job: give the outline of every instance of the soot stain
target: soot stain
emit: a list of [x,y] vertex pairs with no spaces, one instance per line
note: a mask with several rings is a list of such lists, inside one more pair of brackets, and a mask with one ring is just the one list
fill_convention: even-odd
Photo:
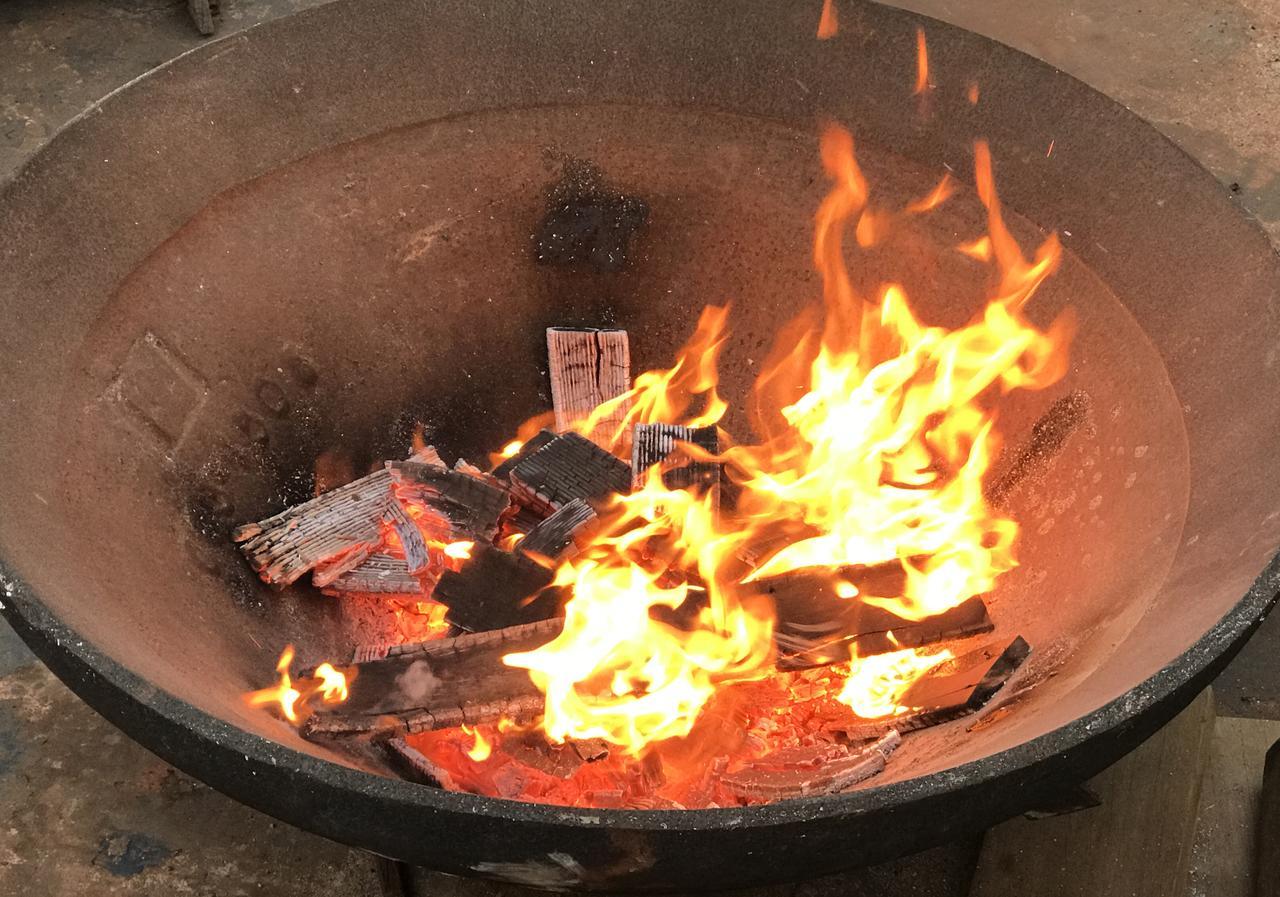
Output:
[[538,264],[610,274],[625,268],[632,238],[648,221],[649,205],[640,198],[626,195],[608,186],[599,168],[585,160],[569,159],[564,165],[562,177],[548,189],[546,211],[534,234],[534,256]]

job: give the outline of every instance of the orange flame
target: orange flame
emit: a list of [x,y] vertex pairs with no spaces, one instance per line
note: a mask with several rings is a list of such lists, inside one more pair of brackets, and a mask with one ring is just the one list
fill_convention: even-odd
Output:
[[[591,544],[557,569],[555,584],[571,590],[562,634],[537,650],[506,656],[505,663],[526,669],[546,697],[543,729],[552,740],[602,738],[636,755],[654,742],[687,734],[711,695],[724,684],[770,675],[772,614],[754,595],[760,579],[802,569],[830,572],[838,596],[886,608],[905,619],[922,620],[992,589],[998,576],[1013,567],[1017,523],[988,506],[981,485],[998,446],[993,403],[1011,389],[1045,387],[1064,373],[1069,321],[1063,319],[1042,333],[1020,311],[1058,262],[1058,243],[1051,236],[1029,263],[1003,223],[985,143],[974,147],[978,194],[988,213],[987,247],[1000,275],[997,288],[983,309],[956,331],[927,325],[912,312],[903,286],[887,282],[872,301],[856,296],[844,259],[843,234],[851,220],[870,233],[882,222],[867,207],[869,187],[855,159],[851,134],[833,125],[822,135],[821,159],[832,186],[816,213],[813,258],[823,282],[824,315],[804,313],[783,332],[755,387],[753,410],[761,442],[730,447],[719,457],[738,494],[732,514],[720,514],[714,494],[666,489],[658,470],[648,472],[640,489],[612,501]],[[715,420],[724,408],[715,391],[715,354],[724,339],[724,309],[710,308],[671,370],[640,375],[626,426],[643,421],[682,422],[693,395],[705,396],[710,412],[694,420]],[[867,716],[901,712],[901,697],[909,684],[948,656],[907,651],[880,658],[855,658],[841,699]],[[901,567],[901,588],[860,586],[839,571],[882,565]],[[926,212],[950,195],[951,183],[946,178],[927,196],[903,213]],[[778,543],[777,535],[790,536],[752,571],[742,560],[754,545]]]
[[968,100],[971,105],[977,105],[980,96],[979,85],[975,82],[971,82],[968,87],[967,92],[967,96]]
[[295,655],[294,647],[288,644],[282,652],[276,666],[279,677],[276,685],[248,693],[243,697],[250,706],[275,706],[282,717],[295,726],[301,724],[312,711],[307,701],[318,695],[325,704],[343,703],[349,695],[348,684],[354,677],[354,669],[342,671],[325,661],[316,668],[314,677],[303,678],[295,684],[289,672]]
[[923,28],[917,27],[917,74],[913,94],[918,95],[923,94],[929,87],[929,63],[926,36]]
[[817,37],[822,40],[829,39],[836,36],[838,32],[838,19],[833,0],[824,0],[817,31]]
[[444,555],[449,558],[457,560],[462,560],[469,559],[475,544],[475,541],[456,541],[445,544],[442,550]]

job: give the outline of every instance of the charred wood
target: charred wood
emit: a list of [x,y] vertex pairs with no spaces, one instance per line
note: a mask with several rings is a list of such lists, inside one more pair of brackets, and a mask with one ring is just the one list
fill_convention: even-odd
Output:
[[[332,710],[322,710],[308,719],[301,730],[308,737],[341,737],[365,734],[383,737],[489,722],[505,717],[518,722],[532,720],[542,713],[544,699],[525,670],[504,665],[501,658],[508,653],[530,650],[546,643],[559,629],[559,620],[497,632],[488,632],[400,647],[400,654],[358,662],[347,702]],[[368,656],[366,648],[357,652],[357,657]]]
[[600,501],[615,493],[628,493],[631,486],[631,470],[628,464],[579,434],[567,433],[557,437],[519,462],[511,469],[510,478],[515,492],[526,502],[549,513],[576,499]]
[[556,438],[556,434],[550,430],[542,429],[521,446],[519,450],[511,457],[506,459],[492,470],[491,475],[501,480],[507,478],[516,465],[551,442]]
[[518,543],[519,551],[532,556],[553,559],[561,558],[571,547],[580,548],[586,542],[598,521],[597,515],[589,503],[582,499],[576,499],[565,504],[551,515],[533,526],[526,537]]
[[496,534],[500,517],[508,508],[510,501],[507,491],[495,482],[455,470],[449,470],[430,465],[411,462],[393,462],[388,465],[406,497],[415,498],[433,509],[449,521],[454,536],[488,541]]
[[563,432],[572,429],[588,418],[600,405],[615,401],[589,435],[592,440],[607,447],[623,424],[630,403],[618,400],[630,390],[630,362],[628,336],[624,330],[571,329],[554,327],[546,330],[550,380],[557,429]]
[[632,431],[632,461],[633,489],[642,486],[650,468],[661,465],[663,482],[667,489],[697,488],[704,491],[715,486],[720,482],[720,464],[702,460],[683,450],[685,444],[691,445],[710,455],[718,454],[718,432],[715,426],[696,428],[665,424],[637,424]]
[[967,716],[982,708],[1009,680],[1031,653],[1029,644],[1019,636],[1015,638],[1002,650],[992,645],[964,654],[914,683],[900,698],[901,705],[919,708],[908,713],[879,720],[854,720],[837,728],[850,740],[855,741],[878,737],[888,728],[905,733],[927,728]]
[[446,769],[432,761],[402,738],[393,738],[386,741],[383,745],[386,757],[392,768],[404,778],[415,783],[454,790],[455,786],[451,776]]
[[559,590],[550,588],[554,572],[522,554],[504,551],[486,543],[479,543],[473,547],[471,558],[458,571],[445,571],[437,582],[431,597],[448,608],[446,620],[470,632],[498,629],[557,616],[561,605]]
[[859,748],[836,744],[787,749],[750,761],[738,770],[721,774],[718,781],[738,798],[761,800],[775,800],[841,792],[883,771],[890,756],[900,743],[900,735],[895,731],[889,731],[871,744]]
[[388,471],[380,470],[259,522],[239,527],[231,534],[234,541],[242,543],[241,549],[264,581],[279,585],[289,585],[316,566],[360,547],[380,544],[382,536],[382,520],[391,496],[391,476]]
[[323,585],[325,593],[357,592],[375,594],[396,594],[400,595],[425,594],[422,579],[410,571],[408,561],[403,557],[379,552],[371,555],[358,566],[325,583],[319,582],[319,569],[314,577],[317,585]]
[[881,596],[900,594],[905,585],[905,575],[899,563],[866,567],[846,567],[834,574],[801,570],[757,581],[761,592],[773,598],[777,613],[775,640],[781,656],[779,667],[791,669],[847,660],[854,648],[862,655],[880,654],[906,647],[917,647],[993,631],[993,625],[982,599],[976,596],[945,612],[919,621],[908,620],[876,605],[866,603],[858,597],[842,598],[835,592],[834,579],[838,578],[853,584],[861,594]]

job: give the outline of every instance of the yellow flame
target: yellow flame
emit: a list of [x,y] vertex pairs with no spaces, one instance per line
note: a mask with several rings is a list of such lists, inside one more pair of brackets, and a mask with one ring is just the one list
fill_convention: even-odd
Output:
[[925,92],[929,87],[929,63],[926,36],[923,28],[917,28],[917,75],[913,93],[919,95]]
[[443,548],[443,554],[448,557],[457,560],[462,560],[469,559],[475,544],[475,541],[456,541],[445,544]]
[[954,656],[947,648],[930,654],[911,648],[883,654],[853,659],[848,677],[836,699],[852,708],[857,716],[871,719],[897,715],[919,709],[902,703],[904,695],[916,680]]
[[324,703],[334,704],[344,702],[349,697],[348,684],[354,677],[354,668],[344,671],[336,668],[329,662],[322,663],[315,669],[315,676],[301,679],[295,684],[290,674],[290,668],[295,656],[295,648],[291,645],[285,645],[276,666],[279,681],[273,686],[244,694],[244,700],[251,706],[274,706],[284,719],[296,726],[302,723],[312,712],[309,701],[318,695]]
[[473,728],[465,724],[460,726],[465,734],[472,736],[474,742],[470,748],[464,749],[467,756],[474,761],[481,762],[488,760],[492,753],[493,745],[478,727]]
[[[1008,390],[1045,387],[1064,373],[1069,319],[1043,332],[1022,317],[1022,308],[1058,263],[1058,243],[1051,236],[1028,262],[1004,225],[986,144],[975,144],[975,176],[988,216],[987,249],[1000,277],[991,297],[969,323],[954,330],[928,325],[913,313],[903,286],[887,282],[870,301],[857,295],[845,265],[843,235],[850,222],[859,222],[859,243],[871,242],[884,217],[868,212],[869,187],[855,158],[852,135],[833,125],[822,135],[821,160],[832,185],[815,216],[813,259],[823,282],[823,314],[803,313],[780,333],[753,391],[750,409],[759,442],[729,447],[719,458],[738,495],[732,512],[721,513],[713,493],[667,489],[658,470],[650,470],[635,493],[612,499],[590,544],[556,570],[555,584],[570,591],[561,635],[536,650],[506,656],[506,664],[527,669],[546,699],[542,727],[552,740],[602,738],[636,755],[655,742],[688,734],[710,697],[725,684],[770,675],[773,611],[754,594],[762,578],[803,569],[829,571],[839,597],[883,607],[906,619],[924,619],[992,589],[998,576],[1013,567],[1017,523],[987,505],[981,484],[998,446],[993,405]],[[725,338],[726,308],[708,307],[671,370],[643,373],[630,393],[579,426],[589,433],[624,401],[629,409],[612,442],[619,447],[632,424],[652,421],[697,425],[718,422],[726,407],[716,392],[716,358]],[[842,698],[862,714],[900,713],[898,699],[912,680],[943,661],[944,654],[897,653],[884,658],[856,658]],[[904,209],[903,216],[929,211],[952,192],[946,177],[928,196]],[[902,572],[879,586],[841,571],[887,566]],[[752,571],[742,559],[767,544],[779,545]],[[921,36],[921,78],[927,85],[927,60]],[[700,398],[702,412],[688,410]]]

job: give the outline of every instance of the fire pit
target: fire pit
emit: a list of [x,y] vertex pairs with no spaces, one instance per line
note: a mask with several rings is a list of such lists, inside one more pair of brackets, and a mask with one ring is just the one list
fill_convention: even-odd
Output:
[[[525,8],[517,19],[447,2],[425,11],[350,0],[208,46],[112,97],[61,135],[2,194],[6,462],[0,481],[6,614],[43,658],[87,700],[142,743],[222,790],[297,825],[413,863],[543,886],[658,890],[726,887],[814,875],[925,846],[1005,817],[1107,765],[1169,718],[1230,656],[1274,597],[1280,467],[1274,456],[1277,325],[1269,305],[1279,274],[1269,245],[1209,176],[1146,125],[1066,76],[975,36],[928,22],[931,85],[916,93],[917,17],[873,6],[841,6],[839,36],[815,42],[816,10],[564,3]],[[810,268],[811,215],[826,191],[813,153],[821,118],[852,124],[862,167],[891,206],[927,195],[944,169],[968,182],[975,136],[990,139],[1010,230],[1030,247],[1049,229],[1062,233],[1063,262],[1027,312],[1043,328],[1068,306],[1077,317],[1069,371],[1047,391],[1010,394],[999,419],[1012,451],[1028,445],[1051,404],[1087,393],[1090,427],[1077,430],[1007,503],[1023,530],[1018,566],[987,599],[998,632],[1035,647],[1021,674],[1031,682],[978,721],[915,733],[864,790],[757,807],[696,811],[575,810],[445,792],[382,776],[380,762],[311,742],[241,700],[290,641],[309,657],[349,655],[352,634],[339,606],[304,586],[273,594],[242,562],[227,533],[311,494],[317,458],[345,455],[353,466],[403,455],[416,420],[447,453],[480,460],[532,412],[550,405],[545,376],[547,327],[625,327],[636,371],[665,366],[707,303],[735,303],[721,368],[724,395],[744,396],[774,335],[820,287]],[[956,328],[971,316],[988,270],[953,247],[985,230],[983,204],[967,187],[851,270],[860,290],[896,272],[922,319]],[[725,427],[749,429],[732,407]]]

